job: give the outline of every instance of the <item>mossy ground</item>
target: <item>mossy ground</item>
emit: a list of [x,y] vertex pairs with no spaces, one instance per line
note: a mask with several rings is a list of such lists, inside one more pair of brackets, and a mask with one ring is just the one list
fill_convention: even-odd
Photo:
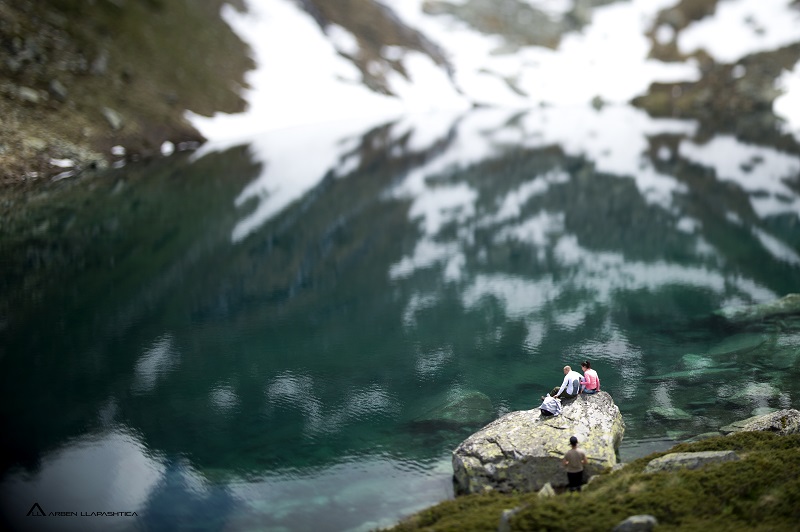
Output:
[[[649,514],[658,518],[659,530],[796,530],[800,514],[800,435],[784,436],[760,432],[750,432],[712,438],[691,444],[681,444],[666,452],[656,453],[633,462],[620,471],[601,474],[580,492],[542,499],[535,494],[516,494],[507,496],[499,494],[471,495],[446,501],[412,516],[393,529],[399,531],[423,530],[440,531],[496,530],[503,510],[523,507],[510,521],[512,530],[548,530],[552,531],[609,530],[630,515]],[[645,474],[643,470],[649,461],[670,452],[709,451],[714,450],[735,450],[742,460],[699,469]]]

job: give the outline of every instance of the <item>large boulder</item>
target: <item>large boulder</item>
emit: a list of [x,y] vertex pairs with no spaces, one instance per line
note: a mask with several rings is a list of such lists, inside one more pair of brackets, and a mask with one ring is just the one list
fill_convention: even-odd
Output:
[[735,422],[727,426],[720,428],[720,433],[727,434],[738,432],[755,431],[765,431],[774,432],[782,435],[795,434],[800,434],[800,411],[793,409],[785,409]]
[[578,438],[580,447],[586,452],[588,460],[585,472],[587,478],[617,463],[616,452],[624,434],[624,423],[620,411],[608,393],[600,392],[593,395],[581,395],[573,400],[566,401],[561,416],[542,416],[538,409],[511,412],[489,424],[465,440],[454,450],[452,460],[457,494],[477,493],[494,490],[503,492],[520,491],[538,491],[547,483],[557,487],[566,485],[567,477],[561,461],[565,452],[569,449],[569,438],[574,435]]

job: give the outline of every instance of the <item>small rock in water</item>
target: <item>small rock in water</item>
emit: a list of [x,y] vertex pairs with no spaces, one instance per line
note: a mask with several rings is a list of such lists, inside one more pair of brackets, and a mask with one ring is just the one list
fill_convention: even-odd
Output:
[[708,351],[708,356],[727,356],[744,353],[757,348],[766,342],[770,338],[763,334],[742,333],[727,338]]
[[699,370],[709,368],[714,366],[714,361],[707,357],[694,354],[686,354],[681,359],[681,365],[688,370]]
[[692,419],[692,415],[682,409],[675,407],[666,407],[658,406],[652,408],[647,411],[648,414],[655,418],[670,421],[683,421]]

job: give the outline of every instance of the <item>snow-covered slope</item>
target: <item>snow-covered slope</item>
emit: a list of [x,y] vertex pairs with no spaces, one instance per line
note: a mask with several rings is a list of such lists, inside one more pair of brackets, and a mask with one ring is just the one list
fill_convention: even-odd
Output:
[[[587,105],[595,98],[607,102],[626,102],[646,92],[651,82],[696,81],[702,75],[694,53],[702,49],[720,63],[734,64],[745,56],[800,42],[800,7],[791,0],[720,0],[713,14],[684,25],[659,22],[659,13],[677,6],[678,0],[621,0],[582,11],[587,24],[561,35],[555,47],[515,43],[498,32],[487,34],[453,13],[481,0],[453,0],[444,3],[421,0],[385,0],[384,7],[405,26],[422,35],[440,49],[450,65],[441,65],[431,56],[408,47],[393,45],[379,46],[380,58],[367,60],[365,69],[358,66],[354,58],[362,57],[364,39],[333,23],[322,24],[292,0],[246,0],[247,10],[242,13],[228,6],[223,11],[224,18],[252,48],[258,68],[248,76],[250,88],[244,95],[250,104],[247,112],[235,115],[219,114],[211,118],[190,114],[189,119],[210,140],[230,139],[296,125],[344,119],[377,123],[411,112],[438,110],[464,110],[475,105],[528,108],[544,105]],[[786,128],[800,140],[800,65],[776,79],[776,87],[785,93],[775,101],[774,110],[786,120]],[[577,12],[576,0],[518,0],[519,17],[533,12],[556,25]],[[664,62],[650,58],[653,45],[673,42],[682,60]],[[386,81],[387,95],[366,87],[365,77],[373,75]],[[515,3],[502,1],[504,8]]]

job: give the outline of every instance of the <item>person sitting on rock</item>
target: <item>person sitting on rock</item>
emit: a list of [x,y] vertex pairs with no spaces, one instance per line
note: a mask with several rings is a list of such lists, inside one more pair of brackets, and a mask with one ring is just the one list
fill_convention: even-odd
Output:
[[556,416],[561,414],[562,408],[561,401],[548,395],[542,398],[542,403],[539,407],[540,411],[543,416]]
[[587,394],[593,394],[600,391],[600,381],[596,371],[591,369],[590,361],[586,360],[581,363],[581,367],[585,375],[581,379],[581,392]]
[[560,387],[553,388],[549,395],[556,398],[565,399],[575,398],[580,392],[580,387],[581,375],[577,372],[572,370],[570,366],[564,366],[563,371],[565,375],[564,379]]
[[583,483],[583,475],[584,467],[587,463],[587,457],[584,451],[578,448],[578,441],[576,436],[572,436],[569,440],[571,447],[565,454],[562,462],[566,469],[568,480],[568,491],[580,491]]

